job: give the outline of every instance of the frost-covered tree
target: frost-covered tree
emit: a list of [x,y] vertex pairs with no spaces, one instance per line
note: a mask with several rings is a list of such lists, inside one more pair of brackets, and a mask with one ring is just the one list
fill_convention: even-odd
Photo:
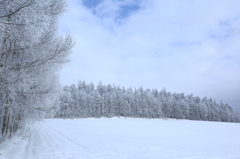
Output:
[[[84,82],[80,81],[78,85],[77,91],[71,91],[69,86],[64,87],[64,92],[67,94],[60,97],[68,99],[60,99],[60,101],[64,103],[59,106],[61,107],[65,105],[65,101],[69,101],[69,91],[74,101],[69,103],[75,103],[75,104],[68,106],[70,111],[69,112],[70,118],[97,117],[124,117],[157,118],[172,118],[179,119],[202,120],[214,121],[235,122],[240,122],[240,116],[238,112],[234,111],[231,107],[226,104],[221,103],[217,105],[216,101],[211,98],[204,98],[194,97],[193,94],[185,96],[184,93],[172,93],[168,92],[164,89],[159,92],[155,89],[155,90],[144,89],[141,87],[133,91],[132,88],[122,88],[118,86],[113,85],[109,85],[105,86],[100,81],[96,88],[94,86],[92,83],[89,85]],[[62,117],[59,113],[54,116],[62,119]],[[60,112],[66,109],[61,108]],[[74,94],[80,94],[77,96]]]
[[0,139],[3,140],[8,137],[10,137],[15,131],[24,126],[27,122],[42,118],[45,112],[51,110],[56,102],[59,89],[58,78],[57,73],[64,63],[68,61],[68,56],[74,43],[69,35],[63,38],[56,35],[57,27],[57,20],[64,10],[66,5],[64,0],[0,0],[0,131]]

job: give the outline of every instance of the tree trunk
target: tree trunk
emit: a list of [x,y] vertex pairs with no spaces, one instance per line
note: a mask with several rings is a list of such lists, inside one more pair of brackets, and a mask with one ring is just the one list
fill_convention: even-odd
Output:
[[6,137],[7,133],[7,131],[9,120],[8,107],[5,107],[4,115],[3,118],[2,133],[3,138]]

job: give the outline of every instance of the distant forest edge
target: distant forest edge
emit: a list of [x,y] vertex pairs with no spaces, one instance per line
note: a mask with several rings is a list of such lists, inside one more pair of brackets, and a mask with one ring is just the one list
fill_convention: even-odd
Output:
[[137,89],[127,88],[111,85],[103,85],[100,81],[96,88],[93,83],[87,84],[83,81],[79,81],[78,85],[73,84],[70,86],[63,86],[63,92],[60,97],[60,108],[56,111],[55,118],[84,118],[93,117],[97,118],[104,117],[121,117],[144,118],[167,118],[184,119],[195,120],[210,121],[233,122],[240,122],[240,114],[232,109],[228,104],[218,103],[214,99],[205,97],[205,98],[196,97],[192,94],[188,95],[184,95],[184,93],[172,93],[168,92],[164,89],[159,92],[157,89],[149,90],[151,89],[144,89],[141,87]]

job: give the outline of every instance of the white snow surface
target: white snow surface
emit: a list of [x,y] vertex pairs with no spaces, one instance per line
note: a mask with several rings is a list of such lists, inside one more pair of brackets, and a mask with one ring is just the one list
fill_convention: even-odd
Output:
[[20,138],[15,138],[10,141],[0,145],[0,159],[240,159],[240,124],[236,123],[208,122],[201,121],[152,119],[110,118],[94,119],[47,119],[40,123],[35,124],[29,128],[30,131],[28,136]]

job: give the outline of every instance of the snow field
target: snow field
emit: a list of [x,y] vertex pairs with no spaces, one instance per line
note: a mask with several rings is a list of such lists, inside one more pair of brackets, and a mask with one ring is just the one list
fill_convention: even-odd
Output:
[[240,159],[240,124],[234,123],[210,122],[182,120],[170,120],[150,119],[112,118],[94,119],[89,119],[46,119],[44,122],[33,125],[30,129],[30,136],[23,138],[15,138],[8,143],[0,145],[0,158],[3,159]]

